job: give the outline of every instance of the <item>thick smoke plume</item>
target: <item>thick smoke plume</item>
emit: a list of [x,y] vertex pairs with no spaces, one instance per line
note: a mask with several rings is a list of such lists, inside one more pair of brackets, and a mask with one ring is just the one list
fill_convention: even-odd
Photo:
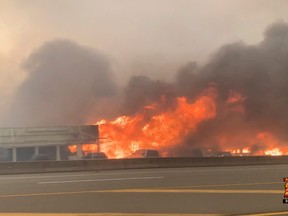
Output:
[[[147,101],[159,100],[161,94],[159,90],[164,94],[179,96],[186,96],[192,100],[196,98],[199,93],[211,83],[215,84],[219,93],[217,111],[217,116],[213,119],[200,124],[197,132],[190,135],[172,151],[179,155],[197,154],[197,148],[204,146],[217,150],[219,143],[219,135],[224,134],[229,134],[233,137],[231,145],[242,147],[246,145],[244,137],[251,137],[260,131],[269,131],[283,141],[288,141],[288,59],[288,24],[284,22],[278,22],[269,26],[264,33],[264,40],[256,45],[248,45],[242,42],[225,45],[214,54],[206,65],[200,67],[194,62],[189,63],[178,72],[172,91],[170,86],[144,78],[140,79],[143,85],[137,85],[137,91],[130,91],[126,96],[129,105],[134,103],[133,98],[138,98],[134,92],[139,92],[139,96]],[[242,104],[244,112],[227,112],[227,101],[233,92],[243,95]],[[261,143],[254,143],[251,149],[256,151],[261,149]],[[133,85],[139,78],[133,77],[127,89],[133,89]],[[133,105],[130,110],[138,106]],[[153,94],[151,89],[155,89]]]
[[[256,130],[269,131],[276,135],[281,139],[287,140],[288,118],[287,110],[288,106],[288,82],[288,23],[280,22],[269,26],[265,32],[263,41],[257,45],[247,45],[243,43],[236,43],[223,46],[212,58],[208,64],[198,70],[193,66],[190,71],[185,71],[179,74],[177,85],[180,87],[179,91],[184,94],[192,97],[209,82],[214,82],[217,86],[219,93],[219,108],[227,100],[232,90],[241,94],[245,97],[244,104],[245,112],[242,116],[236,115],[231,116],[223,115],[223,109],[218,110],[218,117],[207,124],[211,124],[204,130],[214,132],[212,131],[226,130],[230,133],[242,131],[246,133],[250,130]],[[191,87],[191,91],[189,91],[189,83],[192,83]],[[185,86],[184,90],[181,86]]]
[[34,51],[24,63],[22,68],[28,73],[28,77],[18,89],[14,103],[11,109],[9,123],[13,125],[28,126],[59,125],[82,124],[86,123],[88,117],[92,114],[101,117],[106,117],[111,115],[109,107],[102,107],[117,94],[117,86],[107,57],[97,51],[83,47],[71,41],[58,39],[44,44],[38,50]]
[[[97,119],[111,115],[110,104],[116,101],[115,96],[117,92],[121,92],[121,106],[117,111],[113,109],[114,114],[132,115],[140,111],[144,106],[160,100],[165,95],[168,107],[172,99],[181,96],[185,96],[192,101],[208,86],[212,84],[216,86],[218,93],[216,117],[201,123],[198,127],[196,133],[191,133],[173,151],[178,155],[201,155],[200,149],[203,145],[215,149],[219,147],[219,135],[229,133],[235,146],[245,145],[242,138],[251,136],[260,131],[269,131],[283,141],[288,141],[288,24],[284,22],[278,22],[269,26],[264,33],[263,41],[255,45],[248,45],[243,42],[239,42],[222,46],[211,58],[205,66],[199,66],[194,62],[188,63],[179,70],[173,83],[167,83],[160,81],[156,81],[144,76],[133,76],[126,87],[122,91],[118,89],[108,59],[98,52],[80,46],[70,41],[58,40],[47,43],[34,52],[25,62],[24,67],[28,74],[27,80],[22,84],[18,90],[11,114],[13,118],[12,124],[39,125],[77,124],[91,122],[91,117]],[[228,99],[235,94],[241,95],[237,103],[227,104]],[[253,143],[252,151],[258,151],[261,147],[261,143]],[[228,112],[233,109],[240,112]]]

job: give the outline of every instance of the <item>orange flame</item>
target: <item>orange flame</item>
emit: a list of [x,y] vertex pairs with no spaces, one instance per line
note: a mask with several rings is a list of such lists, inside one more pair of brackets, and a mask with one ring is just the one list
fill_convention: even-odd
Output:
[[[230,151],[233,155],[241,155],[239,156],[248,155],[266,155],[273,156],[288,155],[288,150],[287,143],[284,143],[280,141],[274,136],[271,133],[267,132],[258,132],[255,137],[243,137],[242,140],[245,143],[249,143],[250,146],[248,146],[236,149],[228,150],[226,151]],[[253,153],[251,149],[252,148],[253,144],[255,146],[256,144],[257,148]]]
[[[175,98],[174,104],[167,106],[167,100],[163,95],[159,101],[143,107],[142,111],[132,116],[121,116],[111,121],[105,120],[98,121],[100,136],[101,151],[105,152],[109,158],[122,158],[128,156],[137,149],[159,149],[163,156],[174,156],[169,150],[181,143],[187,135],[193,134],[197,133],[197,128],[200,123],[216,117],[216,107],[217,91],[213,85],[203,91],[199,97],[194,101],[190,101],[185,97],[181,97]],[[287,144],[280,141],[269,132],[257,131],[257,128],[252,130],[230,131],[224,132],[215,136],[216,142],[221,151],[229,152],[233,155],[241,156],[254,155],[269,155],[274,156],[288,154]],[[247,99],[238,92],[230,91],[229,96],[225,102],[224,107],[224,114],[235,114],[240,116],[245,113],[244,101]],[[84,154],[98,151],[96,144],[86,144],[81,146]],[[202,146],[204,150],[206,146],[207,156],[211,153],[212,143]],[[77,152],[77,146],[72,144],[69,148],[70,152]]]
[[100,131],[101,137],[106,138],[101,144],[101,149],[108,154],[109,157],[114,158],[119,158],[128,156],[134,151],[140,148],[150,148],[162,150],[166,155],[165,148],[175,145],[180,142],[188,133],[195,132],[199,123],[201,122],[215,117],[216,111],[215,101],[217,94],[215,88],[211,87],[205,91],[195,102],[190,102],[184,97],[177,98],[175,107],[168,109],[164,111],[160,110],[161,104],[153,104],[153,106],[147,106],[144,111],[133,116],[121,116],[112,121],[101,121],[96,124],[100,124]]

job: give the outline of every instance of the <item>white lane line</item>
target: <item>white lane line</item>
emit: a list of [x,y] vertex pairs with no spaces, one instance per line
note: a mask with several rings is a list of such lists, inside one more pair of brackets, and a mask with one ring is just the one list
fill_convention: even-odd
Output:
[[[40,176],[26,176],[8,177],[0,177],[0,181],[3,180],[13,180],[30,179],[37,179],[58,178],[62,178],[79,177],[86,177],[101,176],[118,175],[127,175],[144,174],[150,174],[159,173],[157,172],[117,172],[113,173],[94,173],[84,174],[86,173],[79,174],[75,174],[69,175],[71,174],[63,175],[42,175],[36,174]],[[31,175],[33,175],[32,173]]]
[[213,169],[201,169],[193,168],[189,169],[185,168],[180,168],[183,170],[177,170],[177,168],[172,168],[175,170],[159,170],[155,169],[155,171],[138,171],[132,172],[134,171],[128,172],[123,172],[103,173],[94,173],[84,174],[86,173],[78,174],[56,175],[44,175],[34,176],[32,173],[33,176],[26,176],[4,177],[0,177],[0,181],[3,180],[11,180],[32,179],[54,178],[79,177],[99,176],[120,175],[124,175],[145,174],[166,173],[178,173],[209,172],[220,172],[241,171],[250,171],[271,170],[277,170],[281,169],[286,170],[288,167],[286,166],[284,167],[267,167],[243,168],[245,169],[241,168],[220,169],[216,167]]
[[143,177],[127,178],[119,178],[103,179],[96,179],[80,180],[74,180],[60,181],[56,181],[42,182],[38,182],[38,184],[56,184],[73,183],[90,182],[97,182],[114,181],[118,181],[135,180],[145,180],[158,179],[162,179],[165,177],[159,176],[157,177]]

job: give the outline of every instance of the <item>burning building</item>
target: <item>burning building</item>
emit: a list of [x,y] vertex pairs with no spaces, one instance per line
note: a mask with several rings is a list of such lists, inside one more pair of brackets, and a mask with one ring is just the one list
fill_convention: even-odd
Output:
[[[24,65],[30,75],[20,88],[13,107],[11,116],[19,123],[24,124],[44,125],[91,124],[99,125],[101,149],[111,158],[122,158],[127,156],[137,149],[157,149],[165,156],[200,156],[210,152],[229,152],[233,155],[280,155],[288,153],[288,98],[288,24],[284,22],[276,22],[266,28],[263,39],[259,44],[250,45],[240,42],[224,45],[203,65],[192,62],[188,63],[177,72],[174,81],[166,82],[159,80],[154,80],[145,76],[132,76],[125,88],[121,89],[116,84],[116,79],[111,72],[110,62],[99,53],[64,40],[45,44],[30,57]],[[85,151],[95,151],[95,146],[89,145],[84,148]]]
[[178,72],[177,78],[174,83],[166,83],[152,80],[146,77],[132,77],[126,91],[126,95],[124,107],[126,114],[110,121],[105,120],[99,121],[101,136],[108,138],[103,142],[103,149],[112,157],[124,157],[132,151],[139,148],[153,148],[158,149],[166,156],[193,156],[196,150],[204,151],[208,149],[213,152],[229,152],[233,155],[277,155],[288,154],[288,138],[287,134],[288,124],[287,110],[288,106],[287,96],[288,92],[287,84],[288,76],[288,24],[284,22],[278,22],[269,26],[265,32],[264,40],[256,45],[250,45],[240,42],[223,46],[211,59],[206,65],[200,67],[195,63],[189,63]]

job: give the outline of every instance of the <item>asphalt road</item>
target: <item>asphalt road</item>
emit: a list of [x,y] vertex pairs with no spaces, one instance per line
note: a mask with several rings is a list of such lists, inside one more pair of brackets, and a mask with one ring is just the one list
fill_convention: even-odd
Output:
[[282,204],[284,189],[283,177],[288,177],[288,165],[272,165],[266,166],[224,167],[207,168],[157,169],[124,170],[112,171],[90,172],[19,175],[0,175],[0,212],[5,216],[9,213],[38,213],[70,213],[106,213],[113,215],[112,213],[123,213],[121,215],[129,215],[128,213],[163,215],[193,214],[198,215],[202,214],[239,215],[247,214],[266,215],[288,215],[288,204]]

